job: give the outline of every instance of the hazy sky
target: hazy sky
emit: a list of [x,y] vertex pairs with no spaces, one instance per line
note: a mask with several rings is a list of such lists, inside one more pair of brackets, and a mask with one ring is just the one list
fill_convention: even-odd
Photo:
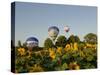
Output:
[[[86,36],[86,34],[91,32],[92,33],[97,33],[97,8],[95,7],[85,6],[63,5],[46,4],[32,3],[28,3],[18,2],[16,3],[15,20],[15,39],[16,45],[18,40],[21,40],[22,43],[25,42],[25,41],[28,37],[33,36],[37,37],[39,41],[39,46],[43,46],[44,41],[48,36],[48,27],[52,26],[56,26],[58,27],[60,31],[59,35],[64,35],[68,38],[71,34],[78,35],[82,41],[85,34]],[[66,26],[67,24],[70,28],[70,31],[68,33],[64,32],[64,26]]]

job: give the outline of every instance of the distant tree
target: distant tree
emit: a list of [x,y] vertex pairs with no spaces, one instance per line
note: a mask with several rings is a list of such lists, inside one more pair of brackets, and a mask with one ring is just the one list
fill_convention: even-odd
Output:
[[80,41],[79,37],[77,36],[72,35],[68,38],[67,43],[72,43],[76,42],[79,43]]
[[21,42],[19,39],[18,43],[18,47],[22,47]]
[[97,35],[93,33],[88,33],[88,34],[84,36],[84,41],[87,43],[96,44],[97,42]]
[[52,48],[54,45],[51,39],[49,38],[47,38],[44,43],[44,47],[47,48],[45,49]]
[[26,41],[24,44],[23,42],[23,47],[26,48],[27,47],[26,44],[27,46]]
[[79,42],[78,43],[80,42],[80,38],[78,36],[74,36],[75,40],[75,42]]
[[64,36],[62,35],[58,37],[56,44],[56,46],[65,47],[67,42],[67,38]]

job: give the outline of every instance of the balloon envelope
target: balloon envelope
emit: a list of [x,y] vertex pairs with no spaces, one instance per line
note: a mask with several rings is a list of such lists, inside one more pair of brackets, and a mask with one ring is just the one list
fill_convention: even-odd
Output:
[[26,41],[27,47],[34,47],[38,46],[38,44],[39,42],[37,38],[33,37],[29,37]]
[[68,32],[70,30],[68,26],[65,26],[64,29],[65,32]]
[[49,27],[48,32],[49,36],[53,39],[51,40],[55,40],[58,34],[59,34],[59,30],[58,27],[54,26],[50,26],[52,27]]

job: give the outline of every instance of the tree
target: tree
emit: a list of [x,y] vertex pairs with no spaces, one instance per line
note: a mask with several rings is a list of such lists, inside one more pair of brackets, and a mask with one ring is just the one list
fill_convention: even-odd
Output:
[[67,43],[75,43],[75,42],[79,43],[80,41],[79,37],[77,36],[72,35],[68,38]]
[[47,48],[45,49],[52,48],[54,45],[51,39],[49,38],[47,38],[44,43],[44,47]]
[[79,43],[80,41],[79,37],[78,36],[74,36],[75,40],[75,42]]
[[93,33],[87,33],[89,34],[85,35],[84,40],[86,43],[95,44],[97,43],[97,35]]
[[27,43],[25,41],[22,46],[25,48],[27,48]]
[[21,42],[19,39],[18,43],[18,47],[22,47]]
[[67,40],[65,36],[62,35],[58,37],[56,44],[56,46],[65,47],[67,42]]

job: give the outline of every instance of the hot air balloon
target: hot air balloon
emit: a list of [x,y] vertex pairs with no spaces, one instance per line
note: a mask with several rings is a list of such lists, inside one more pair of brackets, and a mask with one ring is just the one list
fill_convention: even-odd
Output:
[[26,47],[27,45],[28,49],[32,49],[34,47],[38,46],[39,41],[38,40],[36,37],[29,37],[28,39],[27,37],[26,43]]
[[64,29],[65,32],[67,32],[71,29],[67,26],[65,26]]
[[59,31],[58,27],[54,26],[52,26],[48,28],[48,33],[52,40],[55,41],[56,38],[59,33]]

